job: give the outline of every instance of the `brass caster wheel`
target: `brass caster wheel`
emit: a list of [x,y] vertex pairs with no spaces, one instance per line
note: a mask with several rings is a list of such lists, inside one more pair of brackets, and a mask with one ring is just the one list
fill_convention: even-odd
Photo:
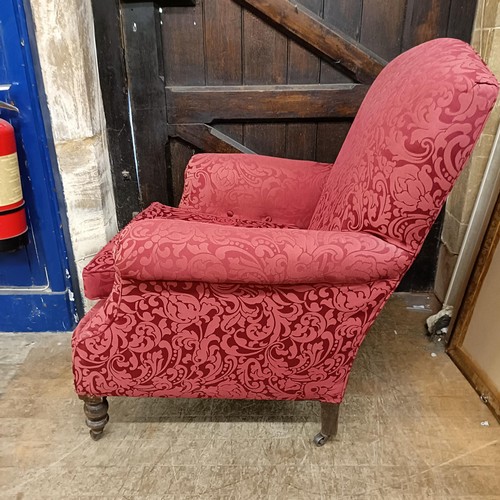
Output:
[[329,438],[329,436],[325,435],[320,432],[313,438],[313,440],[314,444],[319,447],[323,446],[328,440]]

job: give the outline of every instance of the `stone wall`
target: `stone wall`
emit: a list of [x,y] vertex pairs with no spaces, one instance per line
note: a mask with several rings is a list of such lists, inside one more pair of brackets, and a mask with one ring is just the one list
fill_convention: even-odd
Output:
[[[444,300],[454,267],[461,247],[491,149],[500,120],[500,102],[497,102],[470,160],[454,188],[447,202],[443,229],[441,238],[442,242],[440,250],[435,287],[436,296],[442,301]],[[473,34],[471,43],[488,65],[491,71],[500,79],[500,3],[496,0],[478,0]]]
[[81,285],[81,271],[86,264],[105,243],[116,233],[117,227],[110,166],[106,139],[104,114],[98,74],[91,0],[31,0],[35,32],[43,79],[49,110],[58,164],[63,186],[72,245]]

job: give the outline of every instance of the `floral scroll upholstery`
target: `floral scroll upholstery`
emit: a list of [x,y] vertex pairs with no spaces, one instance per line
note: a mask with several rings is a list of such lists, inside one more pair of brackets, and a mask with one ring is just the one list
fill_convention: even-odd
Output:
[[[109,242],[98,253],[83,270],[83,280],[85,296],[90,299],[95,299],[106,298],[111,291],[114,281],[115,276],[114,261],[114,250],[116,242],[120,234],[118,234]],[[238,219],[231,217],[222,217],[206,214],[198,213],[191,210],[169,207],[155,201],[147,208],[136,216],[133,220],[134,222],[145,219],[175,219],[187,221],[212,222],[223,225],[229,225],[249,227],[295,227],[293,226],[287,226],[265,221],[258,221]]]
[[[242,155],[197,155],[189,164],[180,212],[164,207],[169,216],[138,217],[112,242],[105,297],[85,316],[73,335],[73,367],[77,394],[100,395],[316,400],[337,403],[342,401],[352,364],[368,329],[414,259],[432,223],[472,149],[499,92],[496,80],[469,46],[462,42],[444,38],[423,44],[398,57],[385,68],[368,93],[334,166]],[[229,222],[236,217],[255,221],[249,224]]]
[[73,366],[76,390],[78,394],[197,398],[204,397],[247,399],[320,400],[326,402],[341,402],[350,370],[365,331],[373,322],[395,283],[388,281],[348,286],[306,285],[285,285],[217,284],[200,282],[140,281],[119,278],[108,300],[99,302],[92,312],[83,319],[73,337]]
[[318,283],[339,284],[351,284],[366,283],[384,279],[397,279],[411,261],[412,254],[367,233],[314,231],[284,228],[255,228],[235,227],[178,220],[148,220],[131,223],[122,233],[118,241],[116,255],[116,270],[122,277],[142,281],[154,280],[171,281],[201,281],[209,283],[296,284]]
[[498,82],[472,48],[463,42],[453,39],[437,39],[413,48],[395,59],[382,71],[367,93],[335,163],[309,227],[319,230],[366,231],[415,251],[419,250],[447,195],[470,154],[493,106],[498,92]]
[[331,169],[332,164],[293,160],[247,154],[200,154],[192,157],[186,169],[184,191],[179,207],[204,213],[222,216],[233,215],[238,218],[267,221],[307,228]]

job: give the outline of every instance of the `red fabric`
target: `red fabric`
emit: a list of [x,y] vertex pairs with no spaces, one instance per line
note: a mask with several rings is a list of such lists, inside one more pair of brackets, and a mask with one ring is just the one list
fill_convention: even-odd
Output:
[[476,142],[496,99],[498,91],[498,82],[472,48],[463,42],[452,39],[437,39],[413,48],[392,61],[381,73],[369,90],[360,108],[336,161],[310,224],[310,229],[336,231],[368,231],[415,251],[419,249]]
[[[274,399],[306,399],[341,402],[354,359],[367,331],[413,259],[474,144],[496,99],[499,84],[466,43],[445,39],[425,43],[392,61],[372,86],[354,122],[334,168],[310,165],[294,172],[292,181],[285,170],[301,163],[226,155],[200,155],[188,168],[183,206],[219,216],[226,210],[254,219],[267,215],[276,221],[304,227],[327,170],[331,171],[308,230],[219,227],[225,219],[181,221],[136,221],[119,236],[113,292],[86,316],[73,335],[73,367],[77,394],[105,395]],[[275,186],[278,202],[274,203],[270,186]],[[210,283],[224,279],[242,283]],[[309,191],[309,173],[315,187]]]
[[116,237],[106,244],[84,268],[82,274],[84,293],[87,298],[92,300],[107,297],[111,291],[114,281],[114,246],[116,241]]
[[331,169],[331,164],[293,160],[248,154],[200,154],[192,157],[186,169],[184,191],[180,204],[180,208],[188,208],[199,212],[221,216],[232,214],[237,218],[268,221],[288,225],[294,225],[300,228],[307,228]]
[[234,227],[180,220],[142,220],[129,225],[121,234],[116,247],[116,267],[121,276],[143,281],[153,280],[176,281],[203,281],[209,283],[298,284],[315,283],[348,284],[365,283],[385,279],[397,279],[405,270],[413,255],[372,235],[354,232],[346,233],[295,229]]
[[[114,250],[116,242],[121,233],[119,233],[95,256],[83,270],[83,280],[85,296],[90,299],[106,298],[111,291],[115,279],[114,256]],[[174,219],[188,221],[208,222],[224,225],[229,225],[249,227],[284,227],[283,225],[275,224],[270,222],[245,220],[227,217],[219,217],[211,215],[196,213],[191,210],[169,207],[157,202],[155,202],[135,217],[132,222],[134,222],[146,219]]]
[[342,400],[352,363],[366,331],[373,322],[395,283],[388,281],[345,287],[318,285],[302,285],[274,286],[153,281],[143,282],[125,280],[116,284],[109,299],[101,302],[86,316],[84,325],[76,330],[73,339],[73,366],[77,393],[97,395],[171,397],[207,397],[247,399],[307,399],[334,402]]

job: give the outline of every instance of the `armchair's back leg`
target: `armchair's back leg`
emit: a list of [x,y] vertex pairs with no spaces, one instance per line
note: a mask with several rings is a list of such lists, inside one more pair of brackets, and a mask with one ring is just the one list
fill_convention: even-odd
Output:
[[321,430],[313,439],[314,443],[318,446],[323,446],[327,442],[329,438],[335,436],[337,432],[338,426],[338,419],[340,404],[332,403],[327,403],[321,402]]
[[102,397],[86,395],[80,395],[79,397],[84,403],[84,412],[86,416],[86,424],[90,430],[90,435],[93,440],[97,440],[101,438],[105,426],[109,420],[109,416],[107,412],[109,406],[106,397]]

